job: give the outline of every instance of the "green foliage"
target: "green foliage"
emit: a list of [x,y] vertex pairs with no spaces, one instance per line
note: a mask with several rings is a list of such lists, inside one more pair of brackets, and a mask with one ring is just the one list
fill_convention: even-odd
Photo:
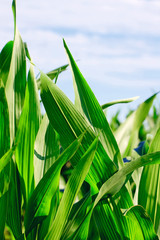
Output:
[[[23,41],[16,25],[16,0],[12,4],[14,20],[14,40],[7,43],[0,53],[0,210],[0,239],[33,240],[59,240],[82,240],[106,240],[121,239],[156,240],[160,234],[160,167],[160,140],[159,109],[152,105],[157,94],[154,94],[128,115],[123,123],[119,120],[119,112],[118,111],[109,123],[103,110],[115,104],[127,103],[137,99],[135,98],[118,100],[107,103],[101,106],[79,69],[65,41],[63,40],[69,63],[47,73],[41,72],[36,79],[33,64],[27,46]],[[75,96],[75,104],[72,103],[56,84],[59,74],[66,70],[69,65],[72,70]],[[39,101],[43,103],[46,113],[42,115]],[[27,74],[26,57],[31,63]],[[149,114],[151,108],[153,113]]]

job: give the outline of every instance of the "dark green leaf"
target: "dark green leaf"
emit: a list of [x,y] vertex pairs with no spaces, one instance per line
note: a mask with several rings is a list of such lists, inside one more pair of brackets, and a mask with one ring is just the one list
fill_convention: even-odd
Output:
[[61,169],[65,163],[71,159],[76,152],[80,145],[82,140],[82,135],[80,138],[75,140],[59,157],[55,163],[51,166],[47,172],[43,177],[35,189],[29,200],[25,216],[25,225],[26,235],[28,235],[31,230],[39,223],[46,218],[47,215],[49,214],[51,201],[54,195],[57,191],[58,190],[60,173]]
[[88,172],[92,162],[93,161],[97,146],[98,140],[97,138],[96,138],[76,166],[73,171],[68,181],[61,201],[54,221],[50,231],[47,235],[45,239],[48,240],[59,240],[62,236],[62,235],[66,222],[67,221],[74,202],[78,192],[79,191],[84,180]]
[[123,166],[123,164],[119,150],[117,143],[111,130],[104,113],[100,105],[85,79],[81,73],[68,48],[64,40],[63,39],[65,50],[66,50],[73,76],[74,85],[75,93],[75,101],[76,107],[77,105],[81,112],[83,111],[88,120],[94,128],[95,132],[99,134],[101,142],[110,159],[112,159],[117,166],[117,168],[119,164]]

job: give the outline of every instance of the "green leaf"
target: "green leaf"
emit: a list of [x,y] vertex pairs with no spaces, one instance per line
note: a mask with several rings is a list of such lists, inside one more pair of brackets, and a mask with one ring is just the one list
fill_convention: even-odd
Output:
[[0,157],[2,157],[7,151],[10,147],[10,141],[9,124],[9,119],[8,106],[5,94],[5,91],[2,83],[0,79]]
[[45,237],[49,231],[50,228],[52,224],[56,214],[59,204],[59,192],[57,189],[57,191],[53,197],[51,201],[50,210],[48,216],[41,222],[39,227],[38,230],[38,240],[44,240]]
[[[104,183],[100,189],[94,201],[92,206],[85,216],[82,223],[81,224],[74,234],[74,237],[68,239],[83,239],[84,234],[84,227],[88,225],[94,209],[98,206],[103,199],[109,198],[119,192],[120,190],[127,180],[127,176],[131,173],[136,169],[142,166],[149,164],[155,164],[155,163],[159,164],[160,162],[160,152],[156,152],[154,153],[148,154],[137,159],[131,162],[127,163],[117,172]],[[110,229],[108,228],[104,229],[102,225],[100,226],[99,226],[105,237],[107,236],[107,232],[111,234]],[[123,216],[119,216],[119,218],[114,225],[114,230],[116,230],[118,235],[120,229],[118,225],[117,224],[119,220]],[[112,216],[112,219],[111,217],[107,218],[108,214],[107,212],[106,219],[110,219],[108,220],[111,221],[115,222],[115,217]],[[126,225],[125,220],[124,218],[123,223],[121,230],[121,234]],[[100,215],[103,214],[104,211],[101,211]],[[115,236],[118,240],[119,236],[119,235]],[[116,218],[118,217],[117,213],[115,213]],[[110,213],[110,209],[108,208],[108,209]],[[101,223],[104,224],[104,221]],[[105,207],[105,211],[107,210]],[[151,228],[153,227],[151,224]],[[85,232],[87,231],[85,228]],[[88,232],[87,235],[84,236],[88,236]],[[129,230],[127,227],[126,230],[127,228],[129,232]],[[101,220],[102,222],[102,217]],[[76,237],[78,236],[79,238]],[[85,239],[88,237],[84,238]],[[108,238],[103,238],[106,239]]]
[[9,162],[12,156],[11,157],[10,150],[8,155],[8,151],[0,160],[0,194],[0,210],[1,208],[0,215],[0,220],[1,218],[0,225],[0,239],[4,239],[4,230],[6,219],[7,211],[8,195],[8,191],[10,182],[9,175],[9,164],[6,165],[7,162]]
[[[55,82],[56,84],[59,74],[66,70],[68,66],[68,64],[67,64],[65,65],[64,65],[51,71],[45,74],[52,80],[56,79],[55,80]],[[40,86],[41,82],[39,77],[37,80],[38,89],[39,88],[40,90]]]
[[33,165],[34,157],[34,145],[36,137],[38,131],[41,118],[40,105],[37,86],[35,81],[33,69],[32,64],[28,75],[28,81],[26,90],[25,101],[23,109],[19,123],[17,132],[16,137],[16,141],[18,145],[16,151],[16,160],[19,172],[24,181],[26,190],[26,198],[27,202],[34,188],[34,169]]
[[[41,122],[41,124],[36,138],[35,145],[34,154],[35,152],[34,161],[34,173],[36,185],[37,185],[40,180],[43,176],[56,160],[58,158],[60,150],[59,141],[59,137],[55,130],[54,130],[49,122],[47,115],[45,114]],[[51,202],[51,206],[49,214],[45,220],[43,221],[39,227],[38,232],[38,238],[39,240],[43,240],[52,222],[59,204],[59,192],[57,191]]]
[[130,240],[140,239],[141,240],[157,240],[159,239],[155,232],[153,224],[149,216],[142,206],[135,206],[126,211],[125,216],[125,217],[127,221],[127,227],[128,231],[126,231],[126,233],[128,232],[128,236]]
[[60,150],[59,141],[59,137],[58,135],[49,122],[47,115],[45,114],[42,119],[40,127],[36,138],[34,150],[34,173],[36,185],[37,185],[39,181],[47,171],[49,168],[55,161],[59,155]]
[[[109,204],[105,199],[104,201],[99,203],[95,208],[93,213],[101,239],[105,239],[108,240],[113,239],[117,240],[122,239],[120,235],[118,226],[115,220],[113,213]],[[121,219],[117,219],[119,220],[119,224],[121,224]]]
[[154,100],[157,94],[154,94],[144,102],[141,104],[139,106],[136,111],[133,112],[126,120],[117,130],[115,133],[115,136],[117,140],[119,146],[123,157],[130,156],[133,149],[133,148],[137,147],[138,143],[139,143],[138,134],[140,128],[143,122],[146,118]]
[[64,164],[72,158],[78,149],[81,143],[83,135],[79,137],[81,138],[76,139],[59,157],[56,161],[49,169],[45,175],[43,177],[35,189],[29,200],[25,216],[25,225],[26,235],[28,235],[31,230],[39,223],[49,214],[51,201],[53,196],[57,192],[59,184],[60,171]]
[[74,204],[73,206],[70,214],[65,228],[62,235],[61,239],[64,240],[71,238],[72,240],[73,235],[77,230],[79,226],[83,220],[85,216],[87,213],[87,207],[91,204],[92,200],[91,195],[90,197],[90,192],[86,194],[86,196],[79,201]]
[[[58,133],[60,137],[60,142],[64,150],[69,145],[79,136],[85,131],[87,132],[83,140],[82,145],[75,156],[71,161],[72,165],[75,167],[81,157],[88,148],[91,143],[92,143],[96,136],[95,132],[93,131],[91,127],[81,114],[75,107],[73,104],[65,95],[46,75],[42,73],[41,76],[41,97],[49,120],[53,127]],[[96,154],[95,155],[95,160],[92,165],[88,175],[86,181],[90,182],[95,189],[96,192],[98,184],[102,185],[104,181],[112,175],[117,169],[115,165],[112,161],[108,156],[103,147],[100,141],[99,141]]]
[[88,233],[90,224],[91,214],[92,212],[90,211],[86,214],[85,219],[78,228],[77,231],[75,231],[71,237],[66,240],[75,240],[80,239],[84,240],[88,239]]
[[[0,239],[4,240],[2,239],[4,239],[4,231],[6,219],[7,202],[7,193],[6,193],[1,197],[0,198],[0,210],[1,208],[0,215],[1,222],[0,227]],[[1,176],[1,172],[0,174]]]
[[21,216],[21,199],[20,180],[20,176],[15,162],[11,161],[10,168],[10,182],[8,194],[7,211],[7,220],[6,222],[9,227],[11,230],[16,240],[24,240],[24,237],[22,233]]
[[135,97],[131,98],[118,100],[113,101],[102,105],[101,107],[103,110],[113,105],[123,103],[129,103],[138,99],[140,97]]
[[123,164],[119,150],[117,143],[111,130],[104,113],[100,105],[85,79],[81,73],[68,48],[64,40],[63,39],[64,46],[68,56],[70,65],[72,71],[74,88],[75,92],[75,104],[78,105],[79,109],[83,109],[80,111],[84,113],[88,120],[94,128],[95,132],[99,134],[100,134],[100,139],[109,157],[113,160],[118,168],[118,164],[123,165]]
[[155,164],[160,164],[160,151],[158,151],[153,153],[147,154],[133,161],[127,163],[118,171],[104,183],[100,189],[100,190],[96,199],[95,198],[94,207],[95,207],[102,197],[105,196],[109,197],[117,193],[122,187],[128,179],[127,180],[127,176],[131,173],[136,169],[146,165]]
[[[7,200],[8,196],[7,192],[9,187],[9,178],[8,174],[5,173],[4,169],[7,165],[11,159],[15,149],[15,147],[9,150],[10,146],[10,142],[9,123],[9,119],[8,106],[5,94],[5,92],[1,78],[3,77],[3,81],[7,73],[5,72],[5,68],[4,66],[0,66],[0,210],[1,208],[0,215],[1,222],[0,225],[0,239],[3,239],[3,234],[5,225],[7,210]],[[2,64],[1,60],[4,53],[1,52],[0,59],[0,65]]]
[[[5,87],[7,101],[8,103],[9,114],[10,126],[10,140],[11,144],[12,144],[17,128],[24,101],[25,94],[26,80],[26,58],[24,45],[18,30],[16,26],[16,2],[13,0],[12,6],[13,10],[14,22],[14,29],[15,33],[13,46],[13,50],[10,47],[10,51],[12,50],[12,54],[11,61],[10,63],[7,59],[8,66],[6,64],[5,67],[5,71],[8,68],[9,74],[8,72],[8,76]],[[4,57],[3,61],[5,62],[6,59]]]
[[[154,223],[155,229],[159,236],[160,236],[160,190],[159,192],[160,186],[160,165],[152,165],[150,166],[145,166],[143,169],[140,181],[140,183],[138,195],[138,203],[144,207],[148,213]],[[160,136],[160,127],[151,143],[151,145],[149,149],[149,153],[152,153],[160,150],[160,140],[159,142]]]
[[73,171],[68,181],[61,201],[54,221],[50,231],[46,237],[45,239],[55,240],[59,240],[61,238],[66,222],[67,221],[74,202],[78,192],[79,191],[84,180],[88,172],[92,162],[94,158],[95,152],[97,147],[98,139],[96,138],[76,166]]
[[9,69],[10,65],[12,56],[13,46],[14,41],[13,43],[13,41],[9,41],[4,47],[1,52],[0,55],[0,78],[3,82],[3,83],[5,87],[8,76],[10,68]]
[[16,148],[16,145],[13,147],[4,154],[0,159],[0,173],[4,168],[7,164],[8,164],[11,159],[14,152]]

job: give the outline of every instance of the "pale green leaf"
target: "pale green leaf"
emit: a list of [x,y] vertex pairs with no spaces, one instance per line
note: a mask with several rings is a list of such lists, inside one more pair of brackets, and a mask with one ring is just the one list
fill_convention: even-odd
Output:
[[42,119],[40,127],[36,138],[34,150],[34,171],[35,181],[36,185],[37,185],[39,181],[43,176],[49,168],[55,161],[59,154],[60,150],[59,141],[59,137],[55,130],[54,130],[49,122],[47,115],[45,114]]
[[139,106],[125,121],[117,130],[115,133],[115,136],[117,140],[118,144],[120,148],[121,153],[123,157],[130,156],[133,149],[133,148],[137,147],[137,146],[139,142],[138,136],[138,132],[143,122],[146,118],[154,100],[157,94],[154,94],[144,102],[141,104]]
[[115,100],[111,102],[104,104],[101,106],[103,110],[113,105],[123,103],[129,103],[138,99],[139,97],[138,96],[136,97],[125,99]]
[[[149,166],[145,166],[143,169],[140,181],[140,183],[138,195],[138,203],[144,207],[148,213],[154,223],[155,229],[159,236],[160,236],[160,165],[153,165]],[[151,143],[151,145],[149,149],[149,153],[152,153],[160,150],[160,140],[159,142],[160,136],[160,128],[159,128],[156,134]]]
[[125,183],[127,179],[127,176],[131,173],[136,169],[146,165],[155,164],[160,164],[160,151],[158,151],[153,153],[147,154],[133,161],[127,163],[118,171],[103,184],[100,190],[96,199],[95,198],[94,206],[98,205],[97,204],[103,196],[111,196],[117,193]]
[[5,89],[6,91],[6,96],[8,104],[9,113],[10,127],[10,141],[12,145],[17,128],[24,101],[25,94],[26,80],[26,58],[24,45],[16,25],[16,4],[15,0],[13,0],[12,6],[13,10],[14,22],[14,31],[15,31],[13,47],[12,53],[11,62],[7,61],[8,62],[8,66],[5,66],[5,70],[8,67],[9,71],[8,76],[6,83]]

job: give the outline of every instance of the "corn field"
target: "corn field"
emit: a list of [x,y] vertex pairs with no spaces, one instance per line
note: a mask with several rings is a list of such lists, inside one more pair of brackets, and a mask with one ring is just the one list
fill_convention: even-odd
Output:
[[[35,77],[35,67],[26,44],[22,39],[16,24],[16,1],[13,0],[12,5],[14,20],[14,40],[6,43],[0,53],[0,239],[23,240],[135,240],[155,240],[160,238],[160,114],[159,108],[155,107],[154,100],[158,98],[156,93],[140,104],[136,110],[130,112],[123,123],[119,122],[118,111],[109,123],[105,114],[105,110],[115,104],[124,104],[135,100],[135,98],[119,100],[100,105],[90,87],[80,71],[64,39],[64,49],[68,58],[69,63],[47,73],[40,72],[39,76]],[[58,75],[71,68],[75,97],[74,105],[57,85]],[[45,109],[45,114],[42,114],[41,103]]]

